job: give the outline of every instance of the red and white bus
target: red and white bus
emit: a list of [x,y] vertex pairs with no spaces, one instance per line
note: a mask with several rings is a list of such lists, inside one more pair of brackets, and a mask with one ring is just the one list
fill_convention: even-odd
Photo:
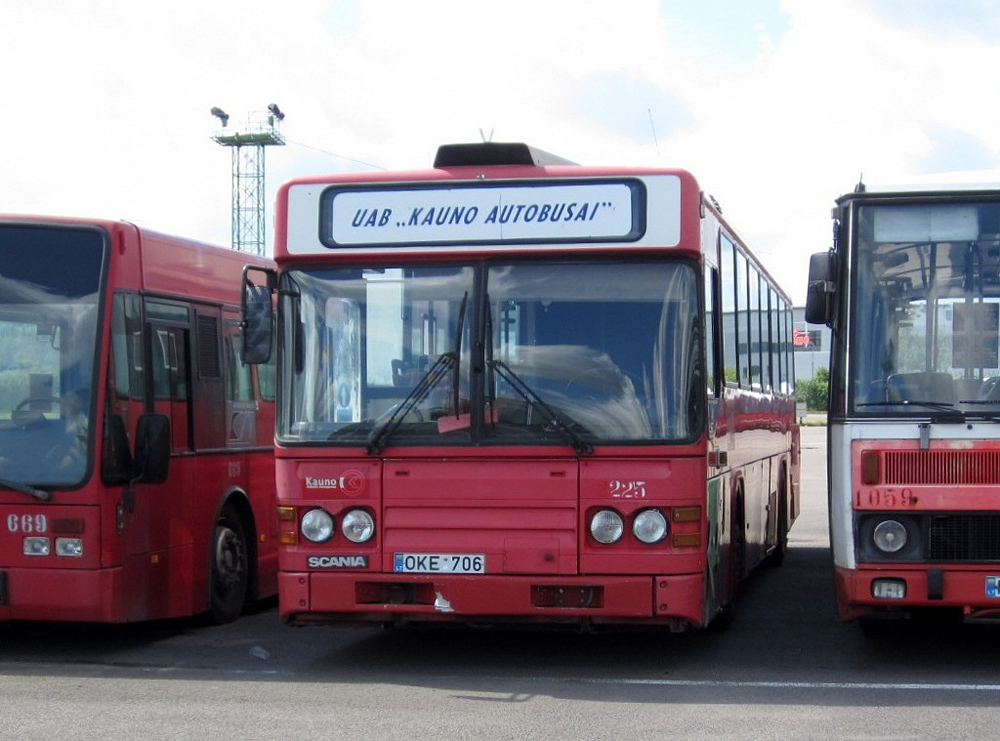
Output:
[[247,601],[276,592],[277,560],[273,470],[274,366],[249,367],[240,360],[239,301],[245,254],[147,231],[125,222],[0,215],[0,516],[0,621],[27,620],[119,623],[209,613],[219,622],[236,618]]
[[[740,581],[767,557],[780,562],[798,506],[797,429],[794,418],[791,304],[686,171],[581,167],[523,145],[490,143],[441,147],[432,171],[308,178],[286,184],[279,191],[275,248],[277,275],[248,275],[248,306],[270,307],[270,289],[278,292],[278,410],[276,455],[279,523],[279,613],[285,623],[449,621],[659,625],[676,630],[705,626],[730,606]],[[272,341],[260,332],[262,358]]]
[[925,611],[962,615],[969,620],[1000,617],[1000,348],[1000,186],[876,188],[860,188],[837,199],[834,250],[811,257],[807,320],[832,326],[829,428],[829,503],[838,613],[842,620],[860,619],[864,627],[878,627],[880,618],[901,618]]

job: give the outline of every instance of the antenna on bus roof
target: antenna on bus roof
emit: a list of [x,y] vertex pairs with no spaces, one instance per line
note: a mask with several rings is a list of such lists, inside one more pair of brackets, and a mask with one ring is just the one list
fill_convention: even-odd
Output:
[[495,129],[491,129],[489,137],[487,138],[482,128],[480,127],[479,132],[482,139],[483,143],[488,143],[492,142],[492,140]]
[[859,176],[859,180],[854,190],[855,193],[863,193],[866,191],[866,187],[863,182],[863,172]]
[[648,116],[654,143],[656,150],[657,155],[659,158],[660,154],[659,145],[652,113],[650,108],[647,108]]

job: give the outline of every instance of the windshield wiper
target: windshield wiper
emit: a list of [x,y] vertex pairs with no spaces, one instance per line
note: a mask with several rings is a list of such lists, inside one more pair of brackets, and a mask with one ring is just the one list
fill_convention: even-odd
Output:
[[366,452],[370,454],[378,454],[384,447],[389,438],[393,435],[407,414],[418,404],[423,401],[438,383],[447,376],[448,372],[458,361],[455,353],[448,351],[439,356],[434,363],[424,374],[413,389],[396,408],[384,423],[374,428],[367,439]]
[[453,411],[456,419],[460,418],[460,411],[459,406],[460,402],[461,356],[461,347],[468,297],[468,292],[466,291],[461,302],[457,323],[453,352],[455,361],[453,365],[452,388],[452,399]]
[[50,492],[26,484],[5,479],[0,479],[0,487],[4,487],[30,496],[40,501],[50,501],[52,496]]
[[939,413],[934,415],[937,422],[947,422],[952,421],[961,422],[965,420],[965,414],[951,403],[937,401],[907,399],[895,401],[865,402],[855,405],[859,407],[887,406],[892,407],[919,407],[932,410]]
[[507,365],[502,360],[494,359],[487,364],[502,378],[523,398],[528,402],[535,405],[556,431],[560,433],[571,445],[578,454],[593,454],[593,446],[585,440],[574,430],[563,422],[558,414]]

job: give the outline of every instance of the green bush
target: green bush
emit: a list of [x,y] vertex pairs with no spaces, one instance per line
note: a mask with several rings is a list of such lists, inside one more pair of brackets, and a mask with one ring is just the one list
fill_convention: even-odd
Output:
[[816,370],[814,377],[810,380],[797,382],[796,391],[798,401],[805,403],[809,411],[827,411],[828,407],[829,375],[829,369],[822,367]]

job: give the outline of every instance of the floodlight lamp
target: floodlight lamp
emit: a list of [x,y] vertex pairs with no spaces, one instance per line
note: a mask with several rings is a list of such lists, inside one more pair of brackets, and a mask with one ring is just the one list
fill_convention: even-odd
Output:
[[272,103],[268,105],[267,109],[278,121],[282,121],[284,119],[285,115],[276,104]]
[[220,120],[222,127],[225,127],[227,124],[229,119],[229,115],[219,107],[212,107],[210,111],[211,114]]

